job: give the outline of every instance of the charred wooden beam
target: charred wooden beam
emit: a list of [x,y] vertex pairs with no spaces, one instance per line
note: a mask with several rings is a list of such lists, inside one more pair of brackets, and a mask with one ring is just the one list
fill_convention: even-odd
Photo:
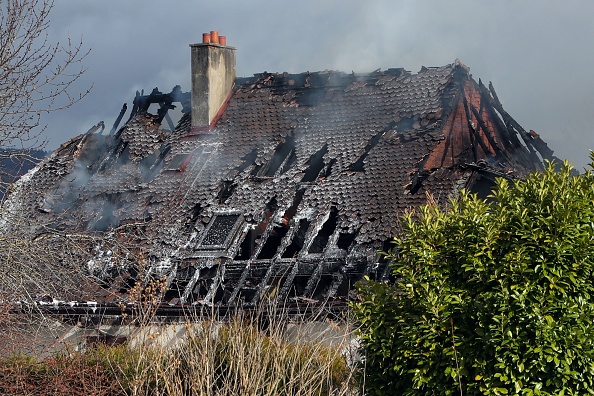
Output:
[[[472,118],[469,109],[468,102],[465,95],[463,98],[463,104],[468,124],[468,127],[474,136],[474,141],[479,143],[485,154],[494,154],[492,150],[487,146],[481,137],[477,132],[476,128],[472,124]],[[492,147],[497,147],[492,144]]]
[[472,105],[471,104],[471,109],[473,114],[477,120],[477,121],[479,125],[480,129],[482,129],[487,139],[497,154],[501,154],[501,150],[493,138],[491,132],[487,127],[485,123],[477,109]]
[[486,95],[486,98],[490,98],[490,102],[493,106],[499,113],[510,131],[515,131],[521,137],[530,153],[531,158],[533,162],[538,163],[542,162],[538,156],[537,157],[536,151],[526,131],[511,116],[504,110],[502,105],[498,98],[498,97],[491,82],[489,82],[489,87],[488,91],[483,85],[483,89]]
[[137,91],[133,103],[133,108],[130,117],[131,118],[138,113],[146,113],[148,110],[151,104],[160,104],[160,108],[158,114],[159,119],[163,120],[169,109],[176,108],[171,104],[177,102],[182,104],[182,113],[189,113],[191,110],[191,96],[190,92],[182,92],[180,85],[174,87],[170,93],[161,93],[158,88],[154,88],[152,92],[148,95],[145,95]]
[[520,147],[521,143],[516,134],[512,129],[511,131],[494,109],[493,104],[494,99],[493,98],[488,90],[479,78],[479,88],[481,95],[481,107],[483,107],[483,101],[485,101],[491,106],[487,106],[486,108],[489,114],[497,125],[502,134],[507,140],[506,148],[512,148]]
[[127,103],[124,103],[120,112],[112,127],[112,128],[109,133],[109,135],[113,135],[115,132],[127,110]]

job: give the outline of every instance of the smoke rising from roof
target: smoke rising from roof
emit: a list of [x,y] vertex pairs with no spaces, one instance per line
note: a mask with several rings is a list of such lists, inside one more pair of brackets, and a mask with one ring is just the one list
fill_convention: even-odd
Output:
[[89,69],[81,84],[81,90],[92,82],[96,84],[89,98],[68,111],[56,114],[47,119],[50,149],[103,120],[110,126],[125,101],[130,103],[136,90],[148,91],[156,86],[164,90],[179,84],[185,92],[190,88],[190,54],[188,45],[201,40],[200,32],[215,29],[226,32],[229,45],[237,47],[237,76],[246,76],[267,70],[272,72],[334,69],[345,71],[368,72],[378,68],[403,67],[416,72],[422,65],[438,66],[450,63],[459,58],[472,69],[474,76],[494,83],[506,109],[527,129],[535,129],[559,157],[569,159],[580,169],[588,162],[588,149],[594,149],[591,129],[594,122],[593,78],[590,67],[594,60],[594,52],[584,48],[584,38],[594,36],[594,25],[588,20],[594,11],[594,3],[589,1],[555,2],[551,0],[480,2],[465,0],[416,2],[411,0],[395,2],[384,0],[369,2],[332,0],[321,3],[310,0],[282,3],[259,0],[248,2],[226,1],[199,3],[188,0],[154,4],[133,0],[123,3],[64,0],[56,4],[52,18],[52,31],[60,37],[81,35],[92,51],[87,61]]

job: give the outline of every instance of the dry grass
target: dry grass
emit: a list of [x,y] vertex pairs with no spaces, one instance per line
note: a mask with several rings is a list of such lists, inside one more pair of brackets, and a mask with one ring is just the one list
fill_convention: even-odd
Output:
[[254,321],[238,315],[226,322],[208,320],[184,324],[182,337],[177,337],[175,346],[168,345],[158,338],[167,331],[166,327],[146,327],[134,344],[114,346],[97,345],[82,353],[63,354],[52,358],[40,359],[18,355],[0,359],[0,394],[9,395],[214,395],[355,395],[352,369],[347,365],[344,353],[350,341],[348,332],[342,329],[342,337],[334,337],[331,343],[324,337],[315,338],[310,334],[294,334],[288,342],[286,321],[276,320],[264,330]]

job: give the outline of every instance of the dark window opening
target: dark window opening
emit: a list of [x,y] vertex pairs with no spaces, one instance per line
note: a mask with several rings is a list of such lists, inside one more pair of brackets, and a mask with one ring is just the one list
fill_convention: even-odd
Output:
[[335,295],[338,296],[348,296],[349,292],[352,288],[352,285],[350,280],[348,277],[344,277],[343,281],[340,284],[336,289]]
[[280,168],[281,173],[287,170],[294,161],[296,157],[294,152],[295,148],[295,139],[291,136],[287,136],[283,142],[276,147],[274,154],[267,167],[260,173],[264,173],[263,176],[271,177],[275,175]]
[[247,232],[240,246],[240,248],[234,260],[248,260],[254,252],[255,247],[256,233],[254,228],[250,227]]
[[338,239],[337,244],[338,248],[343,250],[347,250],[351,246],[354,241],[356,236],[356,232],[348,233],[343,233],[341,232]]
[[281,244],[282,240],[287,233],[289,228],[285,225],[279,226],[278,225],[273,228],[268,237],[258,256],[258,259],[269,259],[273,258]]
[[311,222],[306,219],[301,219],[299,222],[298,228],[293,238],[291,243],[288,247],[283,253],[282,258],[292,258],[298,255],[298,254],[303,248],[305,242],[305,238]]
[[360,172],[364,172],[364,162],[366,158],[370,152],[379,142],[382,136],[384,135],[385,131],[381,131],[375,135],[370,139],[365,147],[363,152],[360,156],[357,161],[349,166],[350,171]]
[[296,276],[290,286],[288,298],[289,297],[303,296],[307,287],[309,277],[305,276]]
[[135,265],[131,265],[128,269],[127,274],[123,274],[122,278],[121,288],[119,289],[119,293],[125,294],[136,285],[139,280],[138,271],[137,267]]
[[478,195],[478,198],[485,200],[492,201],[493,199],[489,197],[493,189],[497,184],[490,178],[478,175],[474,180],[470,188],[470,192]]
[[383,242],[382,248],[380,252],[379,262],[382,263],[387,263],[388,261],[387,257],[386,255],[381,253],[382,252],[389,253],[391,249],[395,248],[395,245],[391,242],[393,242],[393,239],[389,239]]
[[333,279],[331,275],[322,275],[318,281],[311,296],[314,298],[319,297],[326,293],[328,290],[331,284]]
[[301,189],[296,192],[292,204],[285,212],[284,215],[284,219],[285,219],[287,223],[293,218],[297,211],[298,207],[300,204],[303,198],[305,191],[305,189]]
[[272,217],[276,211],[278,207],[276,197],[273,197],[269,203],[266,206],[263,220],[260,223],[257,227],[256,232],[256,237],[259,238],[263,234],[267,227]]
[[193,224],[197,222],[201,214],[202,214],[203,208],[200,203],[196,203],[192,209],[191,214],[190,222]]
[[179,301],[172,301],[170,300],[180,299],[183,295],[185,289],[189,282],[187,281],[174,280],[170,286],[166,291],[163,298],[165,302],[177,303]]
[[301,182],[311,182],[317,179],[320,173],[324,167],[324,163],[323,159],[324,155],[328,152],[328,147],[326,143],[323,147],[310,157],[306,164],[308,166],[302,179],[301,178]]
[[216,265],[211,268],[196,269],[200,272],[197,280],[194,286],[191,294],[196,300],[200,300],[205,298],[212,285],[217,274],[218,268]]
[[256,295],[256,291],[258,291],[254,288],[242,288],[239,293],[238,298],[240,301],[244,303],[248,303],[252,301]]
[[240,215],[238,214],[218,214],[214,218],[207,227],[200,242],[199,247],[205,249],[225,249],[229,243],[237,226]]
[[228,300],[230,296],[230,292],[229,291],[224,289],[222,285],[219,284],[213,295],[212,300],[212,304],[217,304],[224,301],[228,301]]
[[329,218],[327,220],[316,236],[312,244],[309,249],[309,253],[322,253],[326,247],[328,243],[329,239],[334,232],[336,228],[338,220],[338,212],[336,208],[332,207]]
[[268,226],[270,220],[278,208],[276,197],[273,197],[266,206],[263,219],[256,227],[250,227],[241,244],[240,249],[235,259],[238,260],[248,260],[254,253],[256,245],[256,241],[260,239]]
[[282,287],[286,280],[286,276],[273,276],[268,283],[268,287],[264,289],[275,296]]
[[431,174],[431,173],[423,169],[420,169],[416,171],[412,177],[412,180],[409,187],[410,194],[416,194],[421,187],[422,187],[424,182]]
[[230,198],[234,191],[237,186],[237,184],[232,182],[233,181],[223,181],[219,192],[218,198],[218,202],[219,204],[223,204]]
[[325,100],[328,94],[326,89],[315,89],[311,88],[309,89],[301,90],[300,95],[296,97],[296,102],[301,106],[313,106],[317,105]]
[[282,164],[279,169],[279,174],[283,174],[288,170],[290,169],[292,165],[296,162],[297,157],[294,148],[290,153],[288,157]]
[[130,158],[130,151],[129,144],[125,143],[121,152],[118,153],[116,161],[114,166],[112,167],[116,168],[119,167],[128,162],[129,162]]

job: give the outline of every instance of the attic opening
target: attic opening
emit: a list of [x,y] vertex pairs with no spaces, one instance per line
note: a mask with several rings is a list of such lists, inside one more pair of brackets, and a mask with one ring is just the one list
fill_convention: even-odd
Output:
[[104,171],[109,168],[117,168],[128,162],[130,153],[129,147],[128,143],[120,140],[112,151],[113,154],[108,156],[94,166],[99,172]]
[[223,181],[218,195],[218,202],[219,204],[223,204],[230,198],[234,191],[237,186],[237,184],[232,181]]
[[338,237],[337,246],[339,249],[346,250],[352,245],[354,241],[356,236],[356,232],[340,232]]
[[469,192],[477,195],[479,199],[492,201],[493,199],[489,197],[496,185],[494,178],[486,176],[477,171],[472,177],[473,181],[471,179]]
[[285,236],[289,229],[288,224],[281,224],[279,225],[275,225],[270,232],[267,239],[258,256],[258,259],[272,259],[277,252],[281,244],[282,240]]
[[334,232],[337,226],[338,220],[338,210],[333,206],[331,210],[328,218],[314,239],[309,249],[309,253],[322,253],[326,247],[330,238]]
[[189,279],[181,279],[175,278],[165,292],[163,297],[163,301],[165,301],[171,304],[178,304],[179,300],[183,295],[185,290],[189,283]]
[[195,204],[190,213],[190,222],[191,224],[195,224],[198,220],[204,209],[200,203],[199,201],[197,204]]
[[431,175],[431,172],[423,169],[423,167],[426,161],[423,161],[420,165],[419,169],[412,174],[412,179],[411,183],[407,187],[411,195],[416,194],[421,187],[423,186],[423,182]]
[[285,211],[284,215],[284,219],[285,219],[287,223],[293,218],[296,213],[299,206],[303,198],[305,191],[305,189],[299,189],[296,193],[293,199],[293,201],[290,207]]
[[274,177],[277,173],[282,174],[288,170],[296,160],[295,147],[295,139],[291,136],[287,136],[282,143],[279,144],[276,148],[272,158],[265,167],[260,170],[259,176]]
[[328,152],[328,146],[326,143],[323,147],[310,157],[306,164],[308,166],[302,179],[301,178],[301,182],[312,182],[317,179],[325,164],[323,160],[324,155]]
[[117,153],[117,157],[115,161],[115,164],[112,164],[113,168],[117,168],[121,166],[130,161],[130,148],[128,143],[124,143],[124,144],[121,150]]
[[252,151],[243,158],[243,162],[235,169],[240,173],[242,172],[251,165],[254,164],[257,158],[257,154],[258,152],[256,148],[255,147]]
[[305,238],[311,222],[304,218],[299,221],[298,227],[292,239],[291,243],[283,253],[282,258],[292,258],[298,255],[301,250],[302,250],[305,243]]
[[188,293],[187,300],[190,303],[194,301],[204,300],[207,296],[217,276],[219,269],[217,265],[210,268],[207,267],[195,269],[198,272],[196,275],[196,281],[191,291]]
[[235,256],[235,260],[249,260],[255,249],[256,231],[254,226],[250,226],[246,232],[237,255]]
[[382,136],[384,135],[385,131],[381,131],[373,136],[368,142],[363,151],[363,152],[357,160],[357,161],[351,164],[348,169],[355,172],[364,172],[364,162],[366,158],[369,154],[372,149],[378,144]]
[[260,239],[267,228],[270,220],[276,211],[278,206],[276,199],[274,196],[267,205],[264,211],[264,216],[261,222],[257,225],[253,225],[247,230],[241,243],[240,248],[235,258],[237,260],[248,260],[254,254],[256,246],[256,242]]
[[[315,106],[321,103],[327,99],[328,93],[327,89],[314,89],[310,89],[302,90],[300,95],[296,97],[296,102],[301,106]],[[310,82],[312,75],[309,75],[306,81],[306,83]]]
[[305,276],[296,276],[290,286],[288,297],[290,298],[294,298],[299,296],[303,296],[306,290],[309,279],[309,277]]

